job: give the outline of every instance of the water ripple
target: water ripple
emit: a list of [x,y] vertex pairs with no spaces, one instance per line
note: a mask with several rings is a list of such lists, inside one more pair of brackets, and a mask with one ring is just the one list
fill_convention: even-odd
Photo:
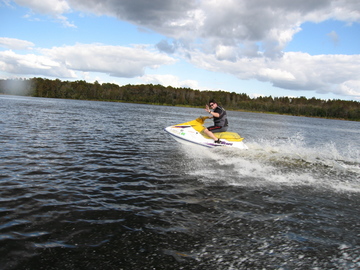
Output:
[[[310,149],[294,140],[275,146],[264,143],[262,149],[257,142],[250,143],[250,151],[238,153],[225,150],[207,151],[180,147],[159,130],[168,124],[179,123],[190,115],[200,113],[198,109],[164,107],[130,104],[12,97],[1,101],[0,140],[0,237],[0,269],[94,269],[100,266],[104,269],[313,269],[348,269],[353,266],[359,266],[359,198],[357,188],[356,153],[342,154],[332,148],[328,155],[315,155],[317,149]],[[353,185],[354,190],[338,192],[334,186],[342,184]],[[336,161],[340,167],[347,166],[351,169],[341,170],[329,161]],[[248,115],[255,119],[259,115]],[[301,153],[293,154],[297,148]]]

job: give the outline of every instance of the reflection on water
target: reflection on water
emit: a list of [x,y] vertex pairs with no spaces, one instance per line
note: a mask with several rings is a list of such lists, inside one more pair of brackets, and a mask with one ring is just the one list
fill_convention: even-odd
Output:
[[166,126],[187,121],[204,113],[200,109],[165,107],[129,104],[0,96],[0,143],[1,147],[0,182],[0,269],[281,269],[355,269],[360,267],[359,225],[360,193],[359,123],[354,122],[233,112],[228,112],[231,128],[245,137],[249,150],[240,152],[233,149],[200,149],[181,146],[161,130]]

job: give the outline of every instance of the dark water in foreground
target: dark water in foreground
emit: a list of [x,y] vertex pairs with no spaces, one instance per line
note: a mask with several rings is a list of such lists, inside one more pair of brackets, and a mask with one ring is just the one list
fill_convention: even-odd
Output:
[[360,123],[354,122],[235,112],[229,112],[231,129],[245,137],[250,150],[188,148],[178,144],[163,131],[164,126],[185,122],[205,113],[197,109],[113,103],[0,96],[0,269],[356,269],[360,268]]

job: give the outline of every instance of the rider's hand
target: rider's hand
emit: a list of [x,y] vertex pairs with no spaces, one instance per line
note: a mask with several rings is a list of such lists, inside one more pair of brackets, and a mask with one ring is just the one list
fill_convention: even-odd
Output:
[[206,103],[206,109],[205,109],[209,114],[210,110],[209,107]]

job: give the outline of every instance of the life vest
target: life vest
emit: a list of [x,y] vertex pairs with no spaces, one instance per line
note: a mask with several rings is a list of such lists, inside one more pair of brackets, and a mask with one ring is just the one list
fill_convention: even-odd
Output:
[[213,111],[219,114],[219,117],[214,117],[214,125],[217,126],[225,127],[228,126],[227,114],[225,109],[220,106],[216,106],[218,107]]

